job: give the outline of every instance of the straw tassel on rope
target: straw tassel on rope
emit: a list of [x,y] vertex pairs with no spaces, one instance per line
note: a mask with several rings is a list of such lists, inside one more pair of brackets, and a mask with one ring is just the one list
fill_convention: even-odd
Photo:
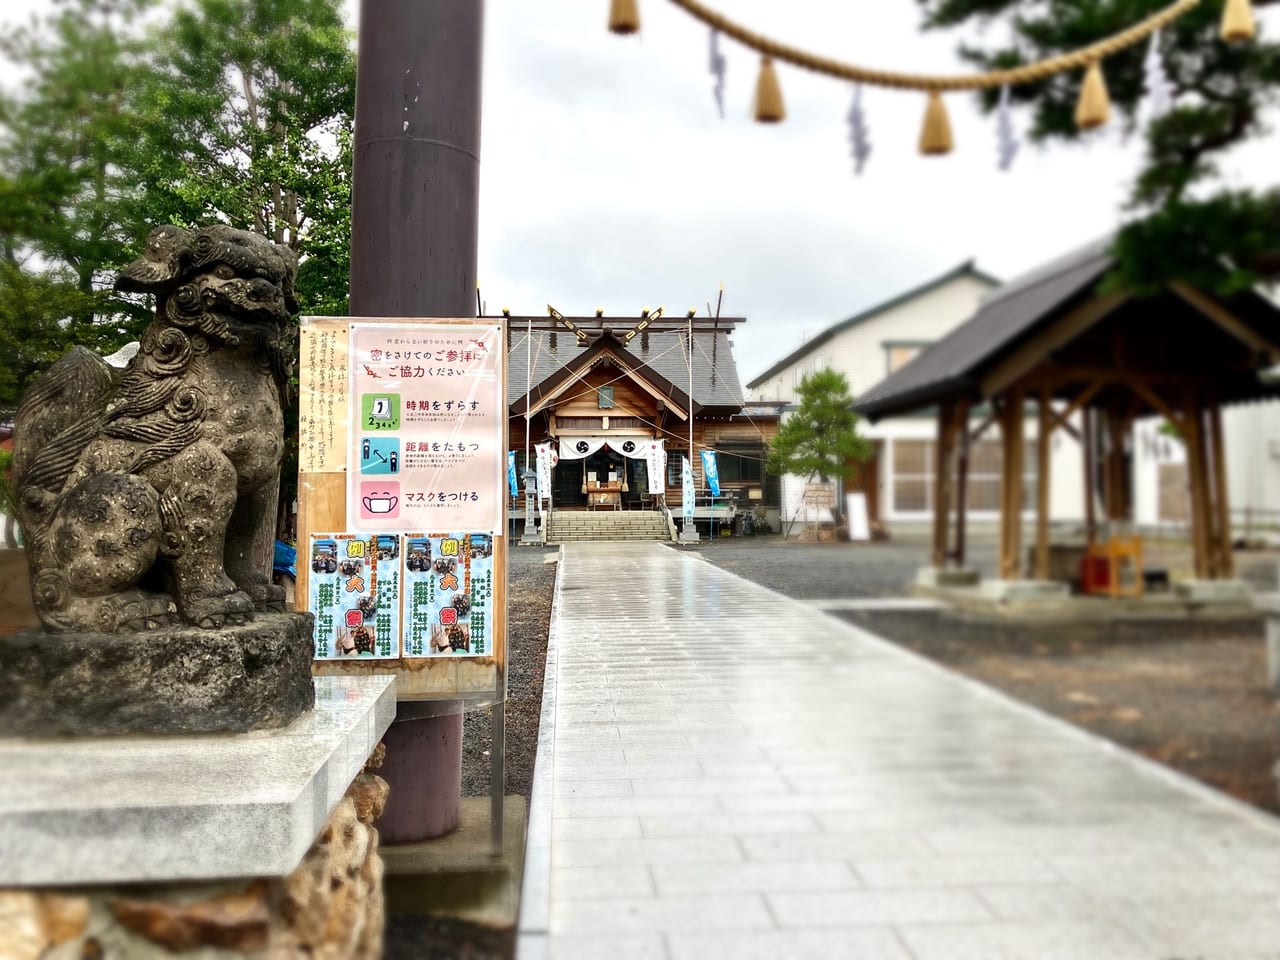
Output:
[[637,0],[611,0],[611,5],[609,21],[609,30],[614,33],[621,34],[629,34],[637,32],[640,28]]
[[1078,128],[1082,130],[1094,129],[1105,124],[1109,118],[1110,104],[1105,80],[1099,61],[1094,61],[1089,66],[1086,72],[1075,114],[1075,121]]
[[763,123],[774,123],[782,121],[785,117],[785,109],[779,82],[771,56],[763,55],[755,93],[754,120]]
[[1224,8],[1220,34],[1223,40],[1227,42],[1237,42],[1253,39],[1256,33],[1253,11],[1249,0],[1227,0]]
[[948,115],[940,92],[934,90],[929,92],[929,98],[919,142],[919,149],[922,154],[929,156],[950,154],[954,146],[954,142]]

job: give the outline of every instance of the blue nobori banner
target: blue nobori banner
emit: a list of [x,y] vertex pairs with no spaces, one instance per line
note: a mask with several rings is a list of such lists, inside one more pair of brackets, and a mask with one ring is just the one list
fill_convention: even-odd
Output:
[[712,496],[717,498],[721,495],[716,454],[713,450],[703,449],[701,453],[705,482]]

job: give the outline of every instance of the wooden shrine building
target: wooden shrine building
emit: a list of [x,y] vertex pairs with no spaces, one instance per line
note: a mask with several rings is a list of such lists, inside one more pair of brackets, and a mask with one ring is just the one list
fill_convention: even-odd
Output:
[[[700,451],[715,450],[723,499],[760,500],[764,497],[763,461],[768,442],[776,432],[778,418],[745,408],[730,335],[743,318],[664,317],[660,311],[645,311],[638,317],[567,317],[550,307],[548,317],[507,317],[509,435],[519,474],[534,461],[534,445],[551,442],[556,453],[550,498],[557,510],[613,505],[625,509],[654,509],[663,498],[678,506],[682,487],[682,457],[690,453],[697,490],[704,490]],[[644,450],[656,442],[665,452],[664,482],[651,490]]]
[[1253,290],[1224,300],[1180,281],[1144,298],[1124,291],[1100,292],[1100,282],[1113,266],[1108,237],[991,292],[970,319],[858,399],[854,408],[872,420],[927,408],[937,408],[934,481],[933,567],[964,563],[966,485],[969,447],[989,428],[999,430],[1002,453],[1000,507],[999,569],[1002,580],[1023,577],[1022,530],[1028,403],[1036,417],[1034,491],[1035,541],[1030,573],[1039,581],[1049,576],[1049,479],[1053,435],[1061,430],[1083,445],[1086,533],[1091,546],[1103,521],[1113,533],[1132,523],[1132,434],[1135,418],[1161,416],[1186,444],[1195,576],[1201,580],[1233,577],[1230,521],[1221,415],[1222,406],[1280,396],[1280,388],[1259,374],[1280,362],[1280,308]]

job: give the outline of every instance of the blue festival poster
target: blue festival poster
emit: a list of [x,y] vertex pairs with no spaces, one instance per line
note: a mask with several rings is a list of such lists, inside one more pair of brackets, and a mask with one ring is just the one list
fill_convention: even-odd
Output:
[[493,537],[491,533],[452,533],[448,534],[404,534],[402,547],[404,566],[404,657],[484,657],[493,655],[494,599]]
[[308,609],[315,616],[314,659],[396,658],[400,655],[401,586],[400,536],[383,534],[322,533],[311,535],[308,556],[299,559],[309,563]]

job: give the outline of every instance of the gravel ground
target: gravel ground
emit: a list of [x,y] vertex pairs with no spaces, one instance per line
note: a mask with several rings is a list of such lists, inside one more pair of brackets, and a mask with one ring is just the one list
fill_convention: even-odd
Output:
[[[1255,617],[1128,623],[1031,623],[948,613],[858,610],[835,615],[1210,784],[1263,809],[1280,812],[1273,768],[1280,759],[1280,706],[1266,684],[1262,621]],[[801,599],[823,600],[901,596],[929,555],[924,537],[907,535],[891,542],[869,544],[788,542],[777,536],[716,540],[672,549],[697,550],[707,560],[752,581]],[[1236,554],[1238,575],[1258,589],[1276,590],[1277,560],[1275,552],[1241,551]],[[1148,546],[1148,562],[1177,572],[1190,566],[1189,550],[1184,544],[1167,543]],[[988,575],[995,565],[995,546],[987,536],[972,544],[971,558]]]
[[[876,543],[851,543],[845,542],[807,543],[775,535],[705,539],[694,545],[671,545],[672,549],[695,551],[717,565],[752,581],[798,599],[834,599],[902,596],[920,566],[927,562],[929,547],[920,537]],[[995,552],[992,546],[983,543],[970,549],[972,562],[985,572],[995,568]]]
[[[540,718],[546,645],[557,566],[558,547],[530,547],[514,547],[509,553],[508,695],[505,719],[505,794],[529,798]],[[464,723],[464,742],[462,796],[489,796],[491,719],[489,709],[467,714]]]
[[[723,537],[690,545],[670,544],[672,549],[697,551],[719,567],[799,599],[844,599],[903,596],[920,568],[929,563],[930,549],[927,530],[907,529],[890,541],[861,543],[835,542],[818,543],[787,540],[776,534],[751,537]],[[1257,589],[1277,590],[1277,557],[1275,551],[1237,551],[1237,574]],[[1161,566],[1175,573],[1191,569],[1190,547],[1178,542],[1149,542],[1144,546],[1148,567]],[[986,577],[995,576],[997,553],[993,531],[978,529],[970,534],[966,562]]]

